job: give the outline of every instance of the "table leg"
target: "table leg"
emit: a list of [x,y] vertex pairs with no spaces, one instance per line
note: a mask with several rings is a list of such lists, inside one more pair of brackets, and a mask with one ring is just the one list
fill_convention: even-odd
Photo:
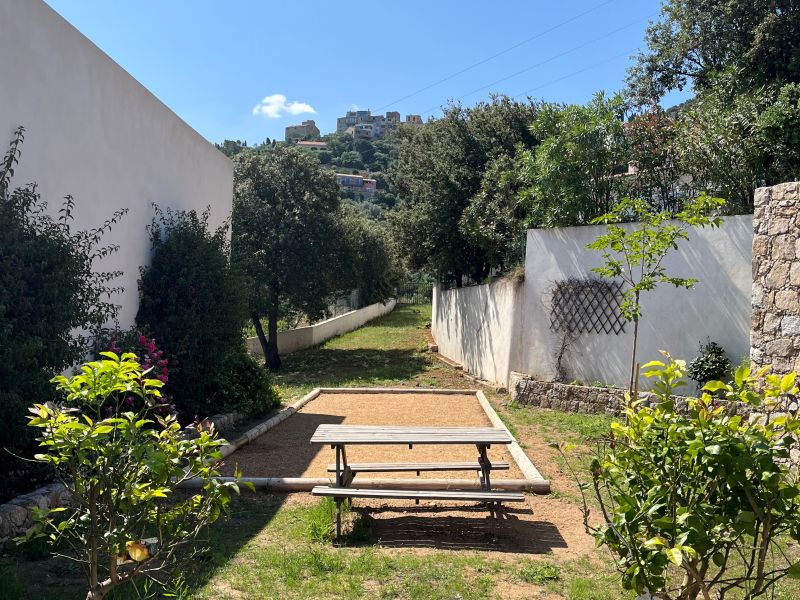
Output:
[[[336,445],[335,449],[336,457],[336,487],[342,487],[342,481],[343,481],[341,465],[343,452],[343,447],[340,445]],[[342,499],[338,497],[335,498],[336,510],[335,518],[336,522],[336,539],[340,538],[341,534],[341,505]]]
[[482,486],[485,491],[491,491],[491,485],[490,474],[492,466],[487,454],[487,450],[488,446],[484,445],[477,445],[479,453],[478,461],[481,467],[481,471],[483,479]]

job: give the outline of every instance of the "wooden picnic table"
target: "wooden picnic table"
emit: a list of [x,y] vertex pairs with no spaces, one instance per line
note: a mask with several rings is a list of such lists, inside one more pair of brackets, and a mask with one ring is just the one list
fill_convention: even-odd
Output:
[[[431,427],[322,424],[318,426],[310,441],[314,443],[330,445],[335,451],[336,461],[329,470],[335,473],[335,487],[320,486],[313,489],[311,494],[333,496],[336,501],[336,532],[338,537],[341,531],[340,505],[343,498],[364,497],[450,499],[459,500],[477,500],[489,502],[520,501],[525,497],[521,494],[493,491],[491,487],[491,470],[496,469],[508,469],[508,463],[492,464],[488,457],[488,450],[492,444],[512,444],[513,438],[507,430],[501,428],[481,427]],[[481,474],[481,492],[402,490],[361,490],[349,488],[357,472],[443,471],[478,470]],[[389,444],[406,445],[412,449],[414,444],[437,445],[475,445],[478,451],[477,463],[364,463],[357,465],[348,465],[345,446],[352,445],[385,445]]]

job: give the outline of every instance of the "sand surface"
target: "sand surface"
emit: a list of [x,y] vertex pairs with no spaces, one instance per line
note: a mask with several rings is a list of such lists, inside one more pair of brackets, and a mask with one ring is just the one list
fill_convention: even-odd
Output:
[[[510,503],[493,515],[476,503],[423,502],[355,499],[353,516],[359,514],[369,521],[372,538],[385,550],[405,548],[423,552],[427,549],[478,550],[507,555],[542,555],[565,559],[594,555],[594,540],[584,532],[580,508],[567,501],[551,497],[526,494],[525,503]],[[334,461],[334,451],[328,446],[311,445],[309,440],[319,423],[338,423],[376,425],[458,426],[492,426],[474,394],[393,394],[322,394],[296,414],[229,457],[225,469],[229,474],[237,463],[245,476],[330,477],[325,468]],[[350,462],[472,461],[478,458],[474,446],[417,446],[410,451],[407,446],[354,446],[347,452]],[[555,476],[554,489],[569,489],[573,486],[557,464],[546,459],[548,454],[543,442],[536,437],[522,439],[527,445],[526,452],[543,472]],[[524,477],[504,446],[493,446],[489,452],[491,460],[510,462],[511,470],[493,472],[494,479]],[[276,495],[289,505],[313,503],[320,501],[307,493]],[[427,478],[473,478],[477,474],[470,472],[422,473]],[[357,475],[354,486],[360,477],[415,477],[415,473]],[[504,592],[500,597],[518,597]]]
[[[244,476],[261,477],[330,477],[326,467],[335,461],[334,451],[330,447],[309,443],[310,439],[319,424],[424,426],[460,426],[491,427],[491,423],[474,395],[380,393],[376,394],[323,394],[305,405],[301,410],[226,459],[225,474],[230,473],[237,464]],[[406,446],[384,445],[372,446],[347,446],[347,462],[431,462],[476,461],[478,454],[475,446],[447,445],[416,445],[411,449]],[[489,449],[490,461],[504,461],[510,464],[510,470],[493,472],[494,479],[523,478],[522,474],[504,446],[495,445]],[[422,472],[421,478],[475,478],[476,472]],[[406,478],[415,477],[414,472],[358,475],[354,485],[363,477],[385,477]]]

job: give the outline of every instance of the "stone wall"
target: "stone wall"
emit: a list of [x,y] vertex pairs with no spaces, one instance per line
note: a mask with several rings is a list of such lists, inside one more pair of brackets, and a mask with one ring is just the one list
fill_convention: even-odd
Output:
[[[514,402],[524,405],[575,413],[617,415],[621,413],[625,398],[625,390],[620,388],[586,386],[536,380],[520,373],[511,373],[509,392]],[[759,414],[757,410],[739,402],[728,405],[730,413],[748,416]],[[639,392],[639,398],[646,405],[653,406],[658,402],[658,398],[652,392]],[[683,413],[688,410],[687,397],[675,395],[674,397],[676,412]],[[790,398],[786,409],[796,412],[799,408],[796,399]]]
[[754,366],[772,365],[776,372],[783,373],[800,370],[800,183],[793,182],[758,189],[755,194],[754,229],[752,275],[753,279],[752,298],[751,361]]
[[576,385],[562,383],[550,381],[542,381],[531,379],[519,373],[512,373],[510,379],[509,392],[514,402],[528,406],[547,408],[568,412],[616,415],[620,413],[623,403],[625,390],[617,388],[606,388]]
[[69,494],[61,483],[54,483],[38,489],[31,493],[20,496],[9,502],[0,506],[0,549],[14,538],[23,534],[32,523],[33,508],[38,508],[42,510],[63,506],[68,502]]

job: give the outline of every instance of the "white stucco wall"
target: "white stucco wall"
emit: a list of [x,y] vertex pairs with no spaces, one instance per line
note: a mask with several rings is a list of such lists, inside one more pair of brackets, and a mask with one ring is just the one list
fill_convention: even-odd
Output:
[[[585,247],[606,229],[602,226],[532,230],[528,231],[524,284],[514,298],[514,309],[509,309],[509,296],[499,284],[436,292],[432,329],[441,353],[464,365],[465,369],[486,379],[506,384],[510,371],[519,371],[547,381],[556,378],[556,355],[560,339],[550,328],[550,296],[553,283],[573,277],[594,277],[591,268],[601,265],[601,256]],[[681,242],[678,251],[670,254],[665,263],[668,274],[695,278],[700,280],[692,291],[661,284],[655,291],[643,294],[638,353],[638,361],[643,363],[659,357],[658,351],[666,348],[673,356],[689,360],[696,356],[699,344],[708,338],[721,344],[735,364],[749,355],[752,242],[752,214],[726,218],[721,228],[692,229],[689,240]],[[624,334],[581,334],[572,345],[563,362],[569,379],[627,386],[632,328],[629,323]],[[480,314],[487,315],[484,326],[475,321]]]
[[[638,360],[641,364],[660,357],[659,350],[668,350],[674,357],[690,359],[696,356],[699,344],[708,338],[721,344],[735,364],[748,356],[751,313],[752,214],[726,218],[720,228],[692,229],[688,240],[680,242],[678,251],[670,253],[664,263],[668,274],[699,279],[694,289],[688,290],[662,284],[654,291],[643,293],[638,350]],[[592,267],[600,266],[602,258],[599,253],[587,250],[585,246],[605,231],[604,225],[529,231],[527,241],[524,302],[521,310],[523,335],[518,351],[518,361],[514,369],[545,379],[555,378],[555,355],[559,338],[549,328],[549,296],[553,282],[571,277],[590,277]],[[563,361],[569,378],[589,382],[598,381],[626,386],[629,377],[632,325],[628,324],[623,335],[580,334]]]
[[439,353],[461,364],[466,371],[493,382],[505,382],[511,369],[512,352],[516,342],[515,337],[519,331],[519,309],[523,292],[523,282],[508,280],[501,280],[490,284],[442,291],[439,286],[434,286],[431,330],[438,347]]
[[124,328],[132,323],[137,309],[139,266],[148,262],[150,247],[145,228],[153,216],[152,203],[183,210],[211,208],[210,225],[217,228],[230,215],[232,196],[232,163],[91,42],[41,0],[12,0],[0,2],[0,144],[3,153],[17,125],[27,128],[22,157],[12,182],[18,186],[35,181],[51,212],[59,210],[61,198],[70,193],[76,200],[74,227],[81,229],[96,227],[120,208],[129,208],[129,213],[103,240],[103,244],[119,244],[120,251],[96,266],[105,271],[121,269],[125,274],[118,281],[126,290],[114,300],[123,306],[119,321]]
[[[278,332],[278,350],[281,355],[318,345],[331,338],[354,330],[371,320],[389,313],[395,308],[396,301],[392,299],[384,303],[376,303],[312,325],[285,331]],[[247,339],[247,350],[252,353],[262,355],[262,349],[257,337],[251,337]]]

